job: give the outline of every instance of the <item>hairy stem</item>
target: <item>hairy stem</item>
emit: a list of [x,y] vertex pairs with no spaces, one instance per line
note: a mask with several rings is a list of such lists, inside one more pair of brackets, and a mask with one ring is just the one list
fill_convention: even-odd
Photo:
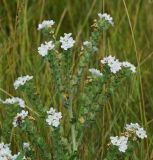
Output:
[[77,151],[76,137],[75,123],[73,122],[74,118],[73,113],[73,108],[72,103],[73,99],[72,95],[72,91],[71,90],[70,99],[69,113],[69,114],[71,122],[71,131],[72,145],[73,153]]

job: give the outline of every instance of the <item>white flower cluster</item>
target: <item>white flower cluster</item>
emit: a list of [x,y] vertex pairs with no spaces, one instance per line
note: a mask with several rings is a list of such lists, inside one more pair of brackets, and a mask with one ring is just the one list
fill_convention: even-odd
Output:
[[19,89],[18,88],[26,83],[26,81],[30,81],[29,80],[33,79],[33,76],[26,75],[26,76],[19,77],[15,80],[14,84],[13,84],[15,89]]
[[136,67],[132,64],[128,62],[121,62],[117,59],[114,57],[112,57],[111,55],[107,57],[104,57],[101,61],[102,64],[106,64],[110,67],[110,71],[115,74],[121,70],[123,68],[121,67],[129,68],[133,74],[134,73],[136,72]]
[[118,146],[119,151],[121,152],[125,152],[127,150],[128,146],[128,139],[133,136],[135,137],[136,136],[141,139],[147,138],[146,131],[141,127],[140,126],[138,123],[129,123],[131,124],[126,124],[125,128],[126,130],[127,131],[123,134],[127,136],[123,136],[117,137],[119,136],[114,137],[110,137],[111,143],[113,145]]
[[114,137],[110,137],[110,138],[112,145],[118,146],[119,151],[121,152],[125,152],[126,151],[128,147],[127,143],[128,141],[128,137],[122,136],[118,137],[118,136]]
[[68,49],[73,47],[75,42],[71,36],[73,34],[71,33],[66,34],[68,33],[64,33],[64,37],[60,37],[60,42],[62,43],[61,48],[65,49],[63,50],[68,50]]
[[[70,48],[72,48],[74,46],[75,40],[73,40],[72,36],[71,38],[72,33],[64,33],[64,34],[63,38],[62,36],[60,37],[61,47],[62,49],[67,50]],[[40,48],[39,46],[38,48],[38,52],[42,57],[43,55],[43,57],[47,55],[49,50],[52,50],[55,46],[52,41],[48,42],[45,42],[45,44],[41,44]],[[51,28],[54,24],[55,22],[52,20],[45,20],[40,24],[38,26],[38,30],[40,30],[44,28]]]
[[110,71],[115,74],[116,73],[120,70],[121,70],[121,64],[118,59],[115,59],[115,57],[109,56],[108,57],[104,57],[103,61],[102,59],[101,62],[103,64],[108,64],[109,68],[110,66]]
[[130,132],[135,133],[138,138],[142,139],[147,138],[147,135],[145,130],[141,127],[140,126],[138,123],[129,123],[131,124],[127,124],[125,128],[127,132]]
[[49,111],[47,111],[48,116],[46,120],[46,121],[48,124],[49,125],[53,126],[54,127],[58,127],[60,123],[60,118],[61,120],[62,116],[61,112],[56,112],[54,108],[51,107]]
[[42,57],[43,55],[43,57],[47,55],[49,50],[52,50],[55,46],[53,43],[53,41],[48,41],[50,42],[45,42],[45,44],[41,44],[40,48],[39,46],[38,48],[38,52]]
[[105,13],[101,14],[103,13],[98,13],[99,18],[102,19],[103,19],[113,26],[114,24],[113,19],[109,14]]
[[44,28],[51,28],[54,24],[55,22],[52,20],[45,20],[40,24],[38,26],[38,30],[40,30]]
[[89,71],[90,73],[91,71],[91,74],[95,75],[93,76],[98,76],[98,77],[103,75],[100,71],[94,68],[90,68]]
[[17,115],[14,119],[12,125],[13,123],[13,127],[16,127],[24,122],[26,117],[28,116],[28,111],[26,111],[22,110],[19,114],[18,112]]
[[7,144],[4,144],[3,142],[1,143],[0,144],[0,160],[16,160],[16,159],[20,153],[19,151],[18,154],[12,155],[12,153],[9,147],[11,145]]
[[20,99],[22,98],[16,97],[11,97],[13,98],[8,98],[4,100],[4,101],[0,99],[0,102],[4,104],[18,104],[21,108],[25,108],[25,104],[24,100]]

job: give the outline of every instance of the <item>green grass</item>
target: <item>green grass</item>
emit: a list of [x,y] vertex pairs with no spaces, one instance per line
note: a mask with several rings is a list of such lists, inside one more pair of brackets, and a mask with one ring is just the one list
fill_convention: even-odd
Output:
[[[97,13],[104,11],[110,13],[114,19],[115,26],[111,28],[105,33],[103,35],[100,45],[100,50],[95,59],[95,66],[98,65],[96,60],[98,60],[109,53],[117,57],[122,60],[128,60],[137,66],[137,75],[125,82],[120,86],[107,105],[103,107],[103,111],[98,114],[96,123],[92,127],[89,132],[87,132],[79,153],[80,160],[98,160],[103,159],[106,153],[108,140],[111,135],[117,135],[121,133],[125,124],[131,122],[137,122],[144,126],[147,131],[148,136],[147,140],[137,144],[131,160],[151,160],[153,157],[153,104],[153,73],[152,75],[153,67],[153,50],[152,46],[153,42],[153,16],[152,11],[153,3],[149,0],[137,0],[133,1],[129,0],[75,0],[52,0],[48,1],[42,0],[33,0],[29,1],[19,0],[2,0],[0,3],[0,66],[0,83],[1,85],[0,96],[7,97],[3,90],[14,95],[19,95],[19,93],[14,91],[12,84],[16,77],[27,74],[34,75],[34,81],[37,91],[41,96],[44,106],[48,106],[50,103],[50,98],[54,94],[51,89],[51,78],[49,74],[49,68],[37,53],[37,48],[42,41],[40,33],[37,29],[38,23],[45,19],[51,19],[55,20],[57,25],[56,36],[58,37],[65,32],[67,33],[72,32],[74,37],[79,41],[88,39],[91,29],[91,25],[94,18],[97,18]],[[3,126],[3,119],[5,119],[2,107],[1,108],[0,126]],[[26,100],[29,106],[31,105],[27,98]],[[43,135],[47,138],[46,134],[42,132]],[[26,98],[23,94],[22,96]]]

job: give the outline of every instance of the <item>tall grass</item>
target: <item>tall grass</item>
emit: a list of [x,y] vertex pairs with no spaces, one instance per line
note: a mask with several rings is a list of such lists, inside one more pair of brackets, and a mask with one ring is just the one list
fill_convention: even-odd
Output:
[[[37,94],[40,94],[44,106],[49,106],[51,102],[50,101],[54,94],[52,90],[51,82],[52,80],[48,73],[50,70],[48,64],[44,63],[37,53],[37,48],[40,43],[41,36],[37,30],[38,23],[45,19],[52,19],[56,21],[57,25],[56,36],[58,37],[65,32],[72,32],[79,42],[89,37],[89,33],[91,29],[92,20],[96,17],[98,12],[107,12],[111,14],[114,19],[115,27],[103,34],[102,40],[100,46],[100,50],[95,60],[100,58],[109,53],[115,55],[121,59],[125,60],[127,59],[137,66],[137,75],[128,80],[127,83],[121,85],[117,93],[112,97],[107,105],[103,107],[103,112],[98,114],[98,118],[90,131],[85,134],[84,142],[81,146],[79,154],[80,159],[83,160],[103,159],[107,149],[107,143],[110,135],[121,133],[122,130],[125,124],[129,122],[138,122],[144,126],[147,131],[148,137],[146,141],[141,143],[138,143],[131,159],[134,160],[151,160],[153,157],[153,128],[153,86],[152,88],[153,77],[152,73],[153,67],[153,50],[152,46],[153,42],[153,16],[152,11],[153,3],[148,0],[138,0],[134,1],[128,0],[113,0],[109,1],[103,0],[76,0],[72,1],[68,0],[52,0],[48,1],[42,0],[28,0],[0,0],[0,7],[0,74],[0,93],[1,97],[7,97],[9,92],[13,95],[18,95],[19,93],[15,93],[12,87],[12,83],[18,76],[23,75],[30,74],[35,76],[34,82],[36,85]],[[5,112],[3,111],[3,107],[0,107],[0,129],[3,124],[5,118]],[[30,102],[24,93],[22,96],[24,97],[29,107],[31,106]],[[41,134],[46,138],[46,142],[50,145],[47,139],[47,134],[40,130]],[[77,57],[77,50],[76,52],[76,59]],[[38,153],[38,160],[40,155]],[[65,115],[65,121],[67,120]]]

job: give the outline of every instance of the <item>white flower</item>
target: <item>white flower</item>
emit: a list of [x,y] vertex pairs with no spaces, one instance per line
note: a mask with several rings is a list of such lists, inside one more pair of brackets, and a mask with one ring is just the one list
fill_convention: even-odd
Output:
[[30,149],[30,144],[28,142],[24,142],[23,144],[23,148],[26,149]]
[[127,147],[128,137],[122,136],[119,138],[120,143],[119,147],[119,151],[124,152],[126,151]]
[[121,152],[125,152],[127,150],[128,146],[127,147],[128,137],[122,136],[118,137],[118,136],[114,137],[110,137],[110,138],[112,145],[118,146],[119,151]]
[[0,102],[4,104],[18,104],[21,108],[25,108],[25,104],[24,100],[20,99],[22,98],[16,97],[11,97],[13,98],[8,98],[4,100],[4,101],[0,99]]
[[46,56],[48,53],[48,48],[45,44],[41,44],[40,48],[39,46],[38,49],[38,53],[42,56]]
[[106,63],[111,64],[115,61],[115,57],[112,57],[111,55],[107,57],[104,57],[101,61],[102,64],[108,64]]
[[128,131],[134,131],[140,128],[139,124],[137,123],[129,123],[131,124],[126,124],[125,129]]
[[89,71],[90,72],[92,72],[90,73],[96,76],[102,76],[103,74],[98,70],[94,68],[90,68]]
[[141,127],[140,126],[138,123],[133,124],[135,123],[129,123],[131,124],[126,124],[126,127],[125,128],[127,132],[134,132],[138,138],[142,139],[147,138],[147,135],[145,130]]
[[130,69],[134,74],[136,71],[136,67],[132,64],[126,61],[124,62],[122,62],[122,66],[127,68],[131,68]]
[[116,74],[117,72],[121,70],[121,63],[117,60],[115,60],[112,64],[108,64],[112,73]]
[[63,50],[68,50],[68,49],[73,47],[75,42],[71,36],[73,34],[71,33],[66,34],[68,33],[64,33],[64,37],[60,37],[60,42],[62,43],[61,48],[65,49]]
[[53,109],[52,106],[48,112],[47,110],[48,116],[46,120],[46,121],[48,124],[49,125],[53,126],[54,127],[58,127],[60,123],[60,118],[61,120],[62,116],[61,112],[55,112],[55,109]]
[[123,144],[119,146],[119,151],[121,152],[125,152],[126,151],[128,147],[127,144]]
[[103,13],[98,13],[99,18],[102,19],[103,19],[113,26],[114,24],[113,19],[109,14],[105,13],[101,14]]
[[19,114],[18,112],[17,115],[14,119],[12,125],[13,123],[13,127],[16,127],[25,121],[25,119],[28,115],[28,111],[26,111],[22,110]]
[[55,114],[56,110],[55,109],[51,107],[49,111],[47,111],[47,114],[51,115]]
[[129,68],[134,74],[136,71],[136,67],[132,64],[128,62],[121,62],[117,59],[114,57],[113,58],[110,54],[110,56],[104,57],[101,61],[102,64],[106,64],[110,67],[110,71],[115,74],[121,70],[123,68],[121,67]]
[[49,50],[52,50],[55,46],[52,41],[48,41],[50,42],[45,42],[45,44],[41,44],[40,48],[39,46],[38,48],[38,52],[42,57],[43,55],[43,57],[47,55]]
[[120,146],[118,145],[120,144],[118,139],[120,138],[118,136],[114,137],[111,136],[110,139],[112,144],[116,146]]
[[26,75],[26,76],[19,77],[15,80],[14,84],[13,84],[15,89],[19,89],[17,88],[25,84],[27,82],[25,81],[29,81],[34,78],[33,77],[33,76]]
[[140,129],[136,130],[136,135],[140,138],[142,139],[147,138],[146,131],[142,128],[138,128]]
[[48,50],[52,50],[55,46],[53,43],[53,41],[48,41],[50,42],[45,42],[45,44],[48,48]]
[[4,144],[3,142],[1,143],[0,144],[0,160],[16,160],[17,156],[21,153],[19,151],[18,154],[12,155],[12,151],[11,151],[9,146],[11,145],[7,144]]
[[110,66],[110,71],[115,74],[119,71],[121,70],[121,61],[120,63],[118,59],[114,59],[116,58],[111,56],[111,55],[107,57],[104,57],[103,61],[102,59],[101,62],[103,64],[108,64],[109,68]]
[[40,30],[44,28],[51,28],[54,24],[55,22],[52,20],[45,20],[40,24],[38,26],[38,30]]

